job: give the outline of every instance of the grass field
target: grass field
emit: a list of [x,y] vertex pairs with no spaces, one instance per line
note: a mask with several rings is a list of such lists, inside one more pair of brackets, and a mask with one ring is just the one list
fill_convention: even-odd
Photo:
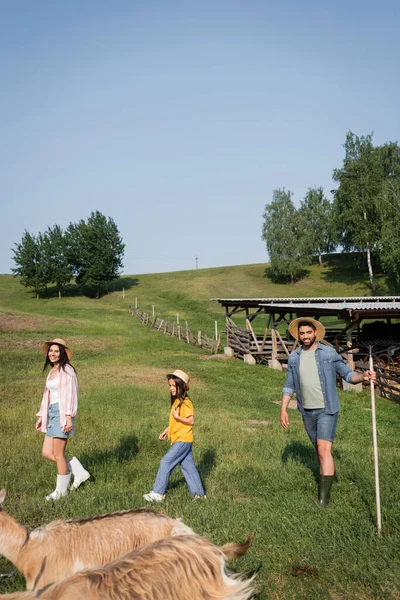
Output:
[[[274,286],[264,276],[265,264],[122,278],[108,295],[98,301],[72,294],[59,300],[54,293],[38,301],[11,276],[0,276],[1,443],[0,486],[8,489],[4,509],[27,526],[36,526],[57,518],[80,517],[143,505],[142,494],[150,490],[166,445],[156,438],[168,421],[169,395],[164,374],[179,367],[192,375],[191,395],[196,411],[194,454],[208,495],[205,502],[192,502],[180,471],[173,475],[165,502],[156,509],[181,518],[198,532],[218,543],[243,539],[252,531],[256,535],[248,555],[229,564],[234,570],[256,575],[258,599],[333,599],[400,598],[400,451],[399,446],[400,406],[378,397],[377,412],[383,530],[380,539],[376,534],[370,395],[340,392],[342,407],[335,450],[338,481],[333,490],[331,508],[319,511],[315,505],[317,464],[296,410],[291,410],[291,428],[287,434],[279,428],[279,403],[284,375],[258,365],[250,366],[234,360],[207,359],[202,351],[148,329],[127,313],[137,296],[139,307],[149,312],[154,303],[157,315],[172,319],[177,311],[192,326],[212,335],[216,318],[222,330],[225,316],[211,297],[368,295],[367,276],[350,264],[332,261],[322,270],[312,265],[306,280],[294,286]],[[76,436],[69,444],[69,455],[77,455],[93,475],[93,482],[53,504],[45,503],[44,496],[55,488],[55,466],[41,458],[42,435],[34,430],[35,414],[39,407],[44,381],[41,341],[63,336],[73,348],[80,389]],[[0,581],[0,592],[24,589],[20,575]],[[0,557],[0,573],[11,571],[11,565]]]

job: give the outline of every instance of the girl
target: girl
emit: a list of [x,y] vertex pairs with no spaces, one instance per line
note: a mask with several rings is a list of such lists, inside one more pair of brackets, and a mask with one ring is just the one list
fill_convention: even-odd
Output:
[[175,468],[179,464],[189,489],[190,495],[194,498],[201,497],[206,498],[199,474],[195,465],[192,451],[194,416],[193,405],[187,395],[189,388],[189,376],[181,370],[176,370],[167,376],[171,397],[169,425],[159,436],[159,440],[171,439],[171,446],[161,461],[160,465],[152,491],[142,497],[147,501],[161,502],[164,498],[170,475]]
[[76,373],[74,368],[70,363],[72,352],[63,339],[58,338],[51,341],[44,342],[41,349],[46,358],[43,371],[50,365],[51,369],[48,375],[40,409],[37,414],[36,429],[46,433],[43,445],[42,456],[57,463],[57,478],[56,489],[46,497],[46,501],[57,500],[68,493],[68,487],[72,473],[75,479],[70,489],[75,489],[91,476],[84,468],[75,456],[69,461],[65,454],[68,437],[74,433],[74,420],[77,410],[77,395],[78,389]]

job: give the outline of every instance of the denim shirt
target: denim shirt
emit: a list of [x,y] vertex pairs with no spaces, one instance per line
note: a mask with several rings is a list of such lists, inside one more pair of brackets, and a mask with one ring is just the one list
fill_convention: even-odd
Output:
[[[350,369],[345,363],[342,357],[332,348],[318,343],[315,353],[318,373],[325,404],[325,414],[334,414],[338,412],[340,408],[336,384],[336,374],[342,377],[346,382],[350,383],[355,372]],[[298,348],[289,355],[286,378],[282,393],[284,395],[292,396],[295,391],[296,393],[298,409],[303,415],[304,411],[302,403],[300,380],[300,358],[301,348]]]

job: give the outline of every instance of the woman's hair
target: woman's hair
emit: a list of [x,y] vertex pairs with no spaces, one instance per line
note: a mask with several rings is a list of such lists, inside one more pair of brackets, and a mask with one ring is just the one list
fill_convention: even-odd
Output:
[[168,377],[168,381],[173,380],[176,386],[176,394],[174,397],[171,393],[171,406],[172,406],[175,400],[179,398],[178,412],[184,401],[187,396],[187,386],[185,382],[179,378],[175,376],[172,375]]
[[49,345],[43,369],[43,373],[45,371],[48,366],[49,365],[53,366],[53,364],[50,360],[48,355],[50,347],[53,345],[57,345],[60,351],[59,369],[60,368],[62,368],[65,372],[65,365],[69,365],[76,371],[72,364],[71,364],[69,360],[66,352],[64,346],[61,345],[57,343],[53,343]]

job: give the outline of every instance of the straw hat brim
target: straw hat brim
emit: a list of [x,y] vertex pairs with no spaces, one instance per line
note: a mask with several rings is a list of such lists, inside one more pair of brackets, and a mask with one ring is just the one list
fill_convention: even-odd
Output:
[[308,317],[300,317],[295,319],[290,323],[288,328],[289,332],[295,340],[299,339],[298,333],[299,323],[302,322],[306,322],[311,323],[315,327],[316,335],[316,341],[320,341],[324,338],[325,334],[325,328],[322,323],[315,319]]
[[42,353],[47,357],[48,351],[50,347],[52,344],[56,344],[61,346],[64,348],[68,358],[68,360],[71,360],[72,356],[72,350],[69,348],[64,340],[60,338],[57,338],[50,341],[47,341],[42,344],[41,349]]
[[176,377],[182,380],[186,385],[187,390],[189,390],[189,388],[190,376],[181,370],[177,369],[172,373],[168,373],[167,375],[167,379],[169,379],[172,377]]

